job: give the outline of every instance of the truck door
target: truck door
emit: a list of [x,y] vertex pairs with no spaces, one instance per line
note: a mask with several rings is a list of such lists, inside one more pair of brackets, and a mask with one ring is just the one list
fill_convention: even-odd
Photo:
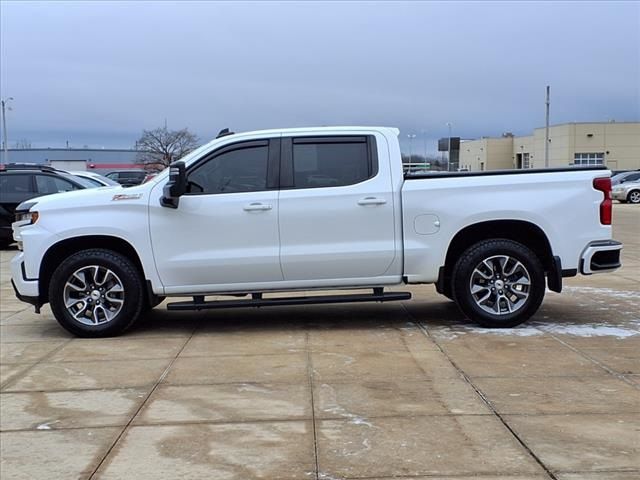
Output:
[[187,170],[188,193],[180,197],[178,209],[162,208],[157,201],[150,204],[150,230],[157,270],[168,293],[227,290],[241,284],[281,281],[283,277],[279,261],[278,205],[277,176],[280,143],[279,138],[240,142],[225,146],[207,155]]
[[[393,197],[386,142],[382,136],[378,140],[372,135],[341,135],[337,136],[282,137],[281,186],[279,201],[280,217],[281,263],[285,281],[371,278],[385,275],[395,257],[395,235]],[[384,163],[378,163],[378,149],[386,154]]]

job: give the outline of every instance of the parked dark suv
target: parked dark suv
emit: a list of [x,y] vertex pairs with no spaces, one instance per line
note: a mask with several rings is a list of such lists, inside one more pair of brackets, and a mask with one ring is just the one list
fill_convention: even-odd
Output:
[[148,172],[144,170],[136,170],[133,169],[129,170],[123,170],[113,171],[105,175],[106,177],[119,183],[125,187],[133,186],[142,184]]
[[30,164],[2,164],[0,168],[0,248],[5,248],[13,242],[11,225],[14,220],[15,209],[22,202],[37,197],[50,194],[92,187],[85,180],[44,165]]

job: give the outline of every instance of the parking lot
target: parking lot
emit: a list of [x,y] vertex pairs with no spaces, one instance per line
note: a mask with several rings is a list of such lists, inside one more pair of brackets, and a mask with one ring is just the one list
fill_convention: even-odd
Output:
[[640,479],[640,208],[636,205],[614,205],[614,237],[624,242],[623,268],[613,274],[566,279],[563,294],[548,293],[542,308],[528,324],[512,330],[487,330],[467,325],[453,303],[435,293],[433,286],[400,287],[413,291],[413,300],[401,303],[333,305],[185,313],[168,312],[159,306],[124,337],[98,340],[74,339],[57,325],[47,306],[41,316],[15,299],[10,283],[9,261],[16,251],[1,251],[1,476],[8,479],[39,478],[172,479],[176,478],[241,479],[443,478],[601,480]]

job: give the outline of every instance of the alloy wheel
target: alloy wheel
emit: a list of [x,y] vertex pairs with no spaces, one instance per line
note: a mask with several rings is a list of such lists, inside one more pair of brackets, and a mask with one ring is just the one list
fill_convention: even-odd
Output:
[[65,284],[63,295],[66,309],[76,321],[86,325],[100,325],[110,322],[122,309],[124,302],[125,295],[122,281],[112,270],[98,265],[90,265],[78,269],[71,275]]
[[504,315],[511,314],[521,309],[528,299],[531,288],[531,277],[525,266],[516,258],[506,255],[495,255],[482,260],[474,269],[471,276],[469,286],[471,295],[477,306],[489,313],[495,315]]

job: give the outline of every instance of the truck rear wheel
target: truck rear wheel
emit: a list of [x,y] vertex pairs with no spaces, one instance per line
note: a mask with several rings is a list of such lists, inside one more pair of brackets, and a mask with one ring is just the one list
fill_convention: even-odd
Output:
[[485,327],[496,328],[512,327],[523,323],[537,311],[544,297],[546,285],[543,266],[537,256],[529,248],[515,241],[503,239],[481,241],[468,249],[461,255],[454,268],[452,281],[454,300],[465,315],[473,321]]
[[133,325],[140,315],[145,302],[143,281],[137,268],[128,258],[116,252],[104,249],[90,249],[73,254],[63,261],[53,273],[49,288],[49,299],[53,313],[60,325],[73,334],[83,337],[105,337],[119,335]]

